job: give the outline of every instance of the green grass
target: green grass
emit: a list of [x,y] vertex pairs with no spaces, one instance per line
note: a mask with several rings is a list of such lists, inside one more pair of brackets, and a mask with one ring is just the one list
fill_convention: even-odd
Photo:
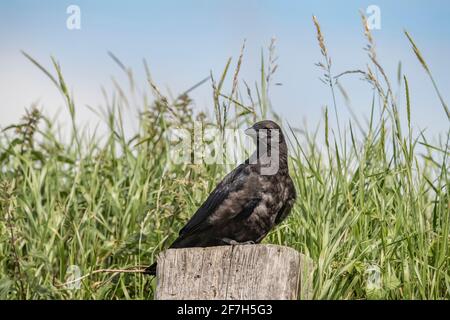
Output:
[[[267,59],[262,55],[261,82],[255,87],[241,86],[238,72],[243,59],[238,59],[232,74],[233,64],[228,61],[224,72],[213,76],[214,115],[211,119],[192,110],[192,102],[186,93],[173,100],[163,96],[147,72],[149,81],[147,93],[137,94],[132,72],[113,56],[131,80],[123,88],[117,83],[102,114],[109,130],[105,136],[91,134],[76,125],[77,107],[65,84],[59,64],[53,59],[56,77],[27,55],[30,60],[41,68],[62,93],[72,119],[70,139],[62,139],[55,121],[46,117],[36,108],[31,108],[20,123],[4,129],[0,137],[0,299],[152,299],[155,281],[138,273],[115,273],[93,272],[100,269],[131,269],[146,265],[177,236],[178,231],[230,167],[221,165],[175,165],[170,162],[170,145],[165,134],[172,125],[192,129],[194,121],[202,121],[221,130],[227,126],[245,125],[267,116],[278,119],[268,97],[271,76],[276,69],[273,42]],[[331,129],[328,108],[324,112],[323,126],[320,131],[304,132],[285,126],[290,142],[290,169],[298,194],[298,200],[289,219],[267,237],[264,242],[290,246],[314,259],[314,299],[450,299],[450,230],[449,145],[450,131],[443,133],[440,142],[431,144],[423,134],[411,127],[411,110],[407,79],[400,74],[397,80],[406,103],[398,104],[391,85],[377,59],[370,31],[366,30],[369,58],[367,70],[356,70],[335,77],[320,27],[316,20],[320,49],[324,61],[318,65],[324,70],[325,91],[331,90],[333,117],[337,119],[341,107],[333,98],[337,87],[341,76],[362,75],[368,86],[368,94],[375,96],[369,121],[365,126],[355,118],[335,134]],[[122,119],[130,104],[139,104],[139,129],[132,138],[125,134]],[[63,285],[68,279],[68,269],[72,264],[79,267],[84,278],[79,289],[72,290]],[[433,82],[441,100],[445,115],[448,111],[421,53],[409,35],[415,53]],[[378,283],[372,287],[369,278],[378,278],[373,269],[379,270]],[[400,119],[398,109],[407,110],[407,119]],[[230,83],[229,94],[224,88]]]

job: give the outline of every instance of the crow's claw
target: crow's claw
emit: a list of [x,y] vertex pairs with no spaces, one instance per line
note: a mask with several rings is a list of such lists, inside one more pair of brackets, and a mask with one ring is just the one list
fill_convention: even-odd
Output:
[[222,238],[221,241],[226,244],[229,245],[244,245],[255,244],[255,242],[253,241],[238,242],[232,239],[226,238]]

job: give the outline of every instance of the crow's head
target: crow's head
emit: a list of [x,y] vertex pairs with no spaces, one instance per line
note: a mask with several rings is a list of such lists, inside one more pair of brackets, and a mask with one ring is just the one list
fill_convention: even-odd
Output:
[[269,120],[264,120],[254,124],[254,125],[249,128],[245,130],[245,134],[255,139],[256,140],[263,138],[269,138],[275,134],[279,134],[280,138],[283,138],[283,135],[281,129],[279,125],[273,121]]
[[271,120],[264,120],[256,123],[245,131],[245,135],[251,136],[259,149],[262,145],[265,148],[269,147],[276,148],[282,150],[287,150],[286,143],[282,132],[280,126]]
[[253,138],[256,145],[257,149],[251,159],[255,158],[267,163],[280,162],[280,167],[284,168],[287,167],[287,146],[280,126],[276,123],[270,120],[265,120],[256,123],[245,131],[245,134]]

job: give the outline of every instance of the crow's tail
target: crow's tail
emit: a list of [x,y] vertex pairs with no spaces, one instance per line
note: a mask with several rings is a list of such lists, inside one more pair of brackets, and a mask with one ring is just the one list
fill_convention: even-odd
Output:
[[144,274],[149,275],[157,276],[156,275],[156,269],[157,265],[156,262],[154,263],[150,266],[148,267],[144,270]]

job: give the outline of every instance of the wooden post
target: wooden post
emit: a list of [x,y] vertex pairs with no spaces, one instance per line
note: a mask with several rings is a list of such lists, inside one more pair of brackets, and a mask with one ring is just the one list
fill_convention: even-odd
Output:
[[157,285],[155,298],[160,300],[167,299],[173,300],[186,299],[221,299],[225,300],[244,299],[312,299],[312,263],[311,259],[288,247],[272,245],[238,245],[236,246],[227,246],[200,248],[170,249],[161,253],[157,259]]

